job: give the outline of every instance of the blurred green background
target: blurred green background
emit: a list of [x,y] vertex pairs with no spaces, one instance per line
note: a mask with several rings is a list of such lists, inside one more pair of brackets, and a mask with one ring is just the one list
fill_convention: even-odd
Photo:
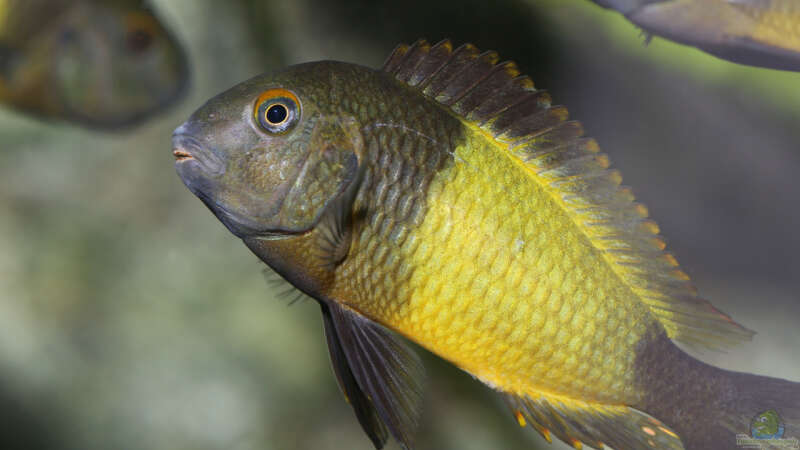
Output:
[[[433,42],[448,36],[457,44],[468,41],[515,61],[594,135],[661,226],[671,248],[706,297],[758,334],[752,342],[725,353],[700,353],[702,359],[727,368],[800,380],[800,184],[800,74],[741,67],[657,38],[646,47],[638,31],[621,17],[583,0],[426,1],[314,0],[155,0],[153,6],[188,48],[194,71],[189,98],[146,125],[126,133],[106,134],[31,119],[3,109],[0,115],[0,449],[368,449],[372,447],[339,392],[330,368],[317,306],[307,301],[289,307],[279,288],[264,282],[261,263],[188,192],[174,173],[170,132],[209,97],[248,77],[289,64],[320,59],[337,59],[377,66],[398,42],[424,37]],[[429,378],[419,449],[497,449],[568,448],[558,443],[549,446],[532,431],[519,429],[497,396],[464,373],[427,354]]]

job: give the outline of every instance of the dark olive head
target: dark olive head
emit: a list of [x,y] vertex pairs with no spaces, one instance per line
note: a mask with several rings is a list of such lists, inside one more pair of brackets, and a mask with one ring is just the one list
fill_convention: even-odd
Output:
[[337,73],[344,71],[369,71],[364,68],[341,63],[322,62],[295,66],[275,75],[262,75],[240,84],[210,100],[190,117],[188,121],[174,131],[173,144],[177,172],[189,189],[202,200],[233,233],[240,237],[272,237],[303,233],[313,228],[327,205],[347,188],[354,179],[363,153],[363,141],[357,120],[336,102],[330,102],[331,96],[346,89]]

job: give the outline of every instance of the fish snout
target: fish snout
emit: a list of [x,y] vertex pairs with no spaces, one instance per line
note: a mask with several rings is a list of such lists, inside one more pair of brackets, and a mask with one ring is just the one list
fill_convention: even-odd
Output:
[[222,159],[211,149],[200,140],[190,133],[189,127],[184,123],[174,131],[172,139],[172,152],[175,159],[176,168],[188,164],[195,164],[199,166],[200,170],[207,175],[216,177],[222,175],[225,171],[225,165]]
[[199,147],[193,138],[184,135],[174,134],[172,141],[172,152],[176,162],[180,162],[195,159],[192,151]]

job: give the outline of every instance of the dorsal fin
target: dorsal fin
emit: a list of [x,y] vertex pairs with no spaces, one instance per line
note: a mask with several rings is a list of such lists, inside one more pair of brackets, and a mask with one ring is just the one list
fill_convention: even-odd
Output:
[[583,129],[578,121],[569,121],[566,108],[552,105],[548,93],[535,89],[530,77],[522,76],[514,63],[500,61],[495,52],[481,52],[469,43],[455,49],[447,39],[432,46],[421,39],[412,45],[399,45],[385,62],[382,69],[448,108],[470,126],[475,127],[497,143],[509,157],[523,161],[535,178],[565,209],[611,265],[616,273],[650,308],[663,325],[670,337],[685,343],[717,348],[749,339],[754,334],[696,295],[696,290],[671,254],[664,252],[665,244],[655,223],[647,218],[647,209],[635,201],[630,189],[620,186],[621,177],[618,171],[610,170],[607,156],[601,153],[595,140],[583,137]]

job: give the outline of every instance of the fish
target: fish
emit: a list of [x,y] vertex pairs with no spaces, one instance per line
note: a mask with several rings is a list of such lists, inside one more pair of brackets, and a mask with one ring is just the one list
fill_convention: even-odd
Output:
[[113,130],[135,126],[178,101],[185,93],[189,78],[189,67],[183,47],[149,8],[139,0],[0,0],[0,102],[13,109],[47,119],[55,119],[91,128]]
[[631,22],[649,34],[659,36],[683,44],[693,46],[716,57],[736,63],[765,68],[790,71],[800,71],[800,3],[794,0],[592,0],[598,5],[620,12]]
[[666,246],[657,225],[625,186],[596,141],[583,135],[583,128],[510,61],[501,62],[497,53],[466,44],[455,48],[448,39],[434,45],[422,40],[398,46],[379,70],[335,60],[307,63],[256,76],[210,99],[174,131],[172,145],[176,171],[187,188],[204,203],[222,224],[275,272],[319,304],[334,374],[359,423],[377,449],[392,436],[404,449],[414,449],[425,371],[406,339],[447,360],[502,395],[519,426],[529,425],[549,441],[554,437],[574,446],[623,449],[735,449],[735,432],[748,433],[752,417],[769,408],[779,412],[789,431],[800,435],[800,383],[713,367],[685,353],[675,342],[718,350],[750,339],[754,334],[701,297]]

